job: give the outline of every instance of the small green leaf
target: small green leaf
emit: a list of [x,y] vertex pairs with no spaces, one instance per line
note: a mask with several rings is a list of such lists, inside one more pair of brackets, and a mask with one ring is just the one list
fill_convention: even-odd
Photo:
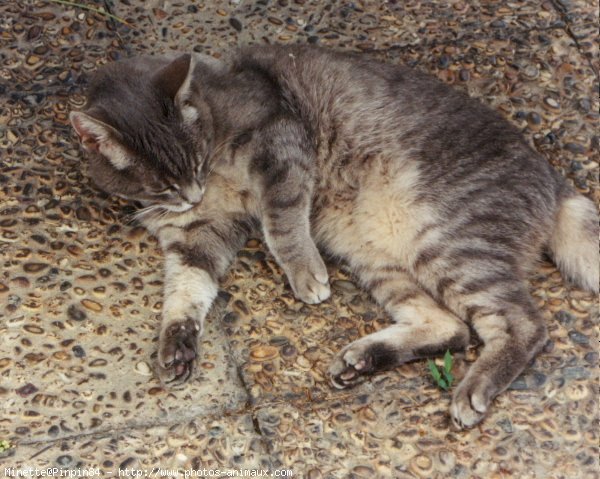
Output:
[[444,369],[443,374],[449,386],[451,386],[454,380],[454,376],[449,372],[445,370]]
[[438,384],[443,390],[447,391],[449,387],[445,380],[440,378],[440,381],[439,379]]
[[428,365],[432,375],[438,385],[439,385],[440,380],[442,380],[442,378],[440,372],[435,364],[433,360],[428,359]]
[[444,356],[444,370],[449,373],[451,372],[453,363],[453,359],[451,354],[449,350],[447,350]]

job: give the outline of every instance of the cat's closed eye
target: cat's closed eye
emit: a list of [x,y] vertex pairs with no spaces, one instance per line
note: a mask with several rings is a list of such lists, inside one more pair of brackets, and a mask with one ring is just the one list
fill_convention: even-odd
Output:
[[180,192],[180,188],[177,184],[173,184],[154,192],[154,194],[159,195],[174,195],[179,193]]

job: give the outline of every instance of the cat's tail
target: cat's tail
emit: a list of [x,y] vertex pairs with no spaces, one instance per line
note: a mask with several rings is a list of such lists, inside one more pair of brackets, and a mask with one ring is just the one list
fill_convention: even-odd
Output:
[[564,275],[582,288],[598,293],[600,281],[599,274],[600,267],[599,240],[600,229],[596,205],[589,199],[570,190],[561,200],[553,231],[552,230],[549,246],[558,267]]

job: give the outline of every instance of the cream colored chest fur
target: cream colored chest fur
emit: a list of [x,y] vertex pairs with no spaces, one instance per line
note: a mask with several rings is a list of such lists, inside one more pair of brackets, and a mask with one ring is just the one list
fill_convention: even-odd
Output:
[[316,194],[325,196],[324,206],[316,216],[312,226],[314,236],[317,242],[333,253],[350,260],[353,266],[367,265],[376,267],[390,265],[400,265],[406,267],[414,260],[417,233],[425,225],[435,220],[434,210],[419,198],[418,189],[419,173],[415,164],[408,161],[398,161],[392,162],[386,159],[377,160],[360,181],[360,186],[353,195],[343,190],[321,190]]

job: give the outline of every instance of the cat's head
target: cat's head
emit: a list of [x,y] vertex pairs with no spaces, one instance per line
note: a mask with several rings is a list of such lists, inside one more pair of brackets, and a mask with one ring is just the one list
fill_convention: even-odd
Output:
[[89,173],[92,180],[101,190],[124,198],[140,201],[146,205],[159,205],[170,211],[185,211],[202,200],[207,170],[206,158],[208,154],[209,136],[200,134],[210,126],[201,124],[199,108],[193,93],[193,75],[197,61],[188,53],[173,60],[160,57],[143,57],[110,64],[99,70],[92,80],[88,92],[88,102],[85,111],[71,112],[70,120],[89,159]]

